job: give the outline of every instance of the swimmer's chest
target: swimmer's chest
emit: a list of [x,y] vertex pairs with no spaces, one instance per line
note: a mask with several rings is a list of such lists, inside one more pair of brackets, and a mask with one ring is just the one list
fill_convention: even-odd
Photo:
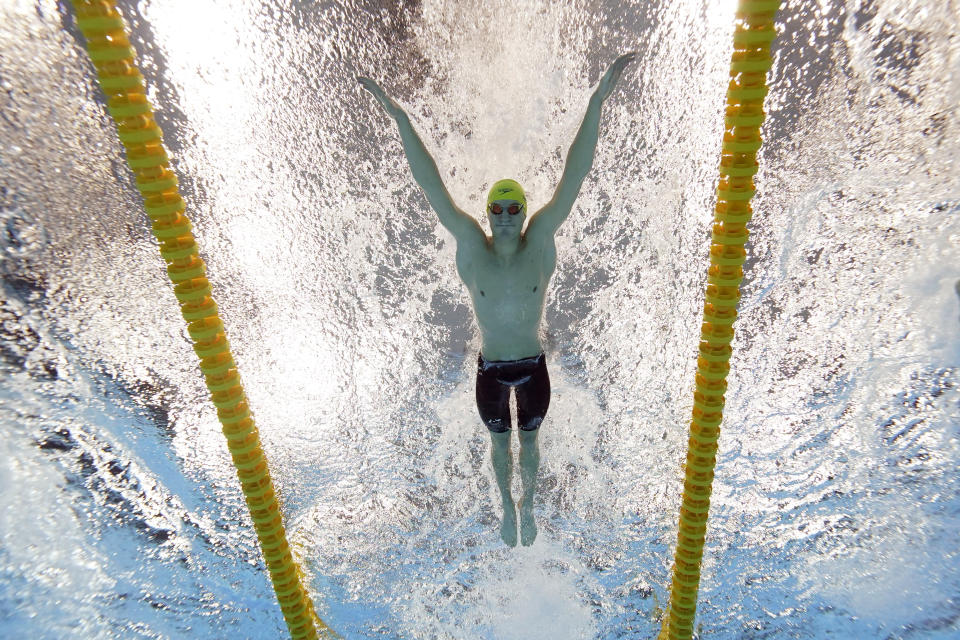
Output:
[[546,251],[545,247],[528,246],[521,248],[509,262],[502,260],[489,248],[470,256],[458,256],[457,264],[458,272],[470,292],[476,309],[480,314],[484,308],[542,306],[546,287],[554,270],[556,261],[555,252]]

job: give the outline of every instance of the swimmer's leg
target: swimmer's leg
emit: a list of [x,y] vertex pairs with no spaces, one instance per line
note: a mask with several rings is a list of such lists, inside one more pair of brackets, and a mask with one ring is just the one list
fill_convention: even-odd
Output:
[[491,458],[495,473],[496,480],[500,491],[504,515],[501,527],[501,537],[506,544],[512,547],[517,545],[517,530],[516,511],[510,489],[513,467],[511,445],[511,431],[507,430],[503,432],[490,431],[492,441]]
[[521,447],[519,457],[520,469],[523,491],[520,503],[520,534],[522,546],[528,546],[532,545],[537,535],[537,529],[533,512],[533,508],[537,474],[540,462],[540,455],[538,443],[538,437],[539,429],[535,430],[520,430],[518,433]]
[[537,530],[533,510],[537,475],[540,462],[538,439],[539,428],[548,410],[551,392],[549,376],[546,368],[545,359],[541,358],[538,368],[527,382],[517,387],[516,391],[518,412],[520,450],[519,454],[523,492],[520,504],[520,531],[521,543],[525,546],[532,545],[537,535]]
[[511,495],[512,455],[510,444],[511,434],[511,419],[509,409],[509,401],[510,387],[499,382],[493,372],[485,370],[482,355],[478,360],[478,367],[476,383],[476,400],[478,411],[491,436],[491,459],[503,507],[503,519],[501,529],[501,539],[510,546],[517,546],[516,509]]

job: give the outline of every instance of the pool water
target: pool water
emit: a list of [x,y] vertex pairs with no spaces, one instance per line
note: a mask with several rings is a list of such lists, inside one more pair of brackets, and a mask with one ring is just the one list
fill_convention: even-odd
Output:
[[[201,248],[318,613],[345,638],[570,639],[653,638],[668,597],[734,20],[734,2],[204,2],[121,2]],[[955,638],[960,636],[960,389],[960,166],[959,16],[954,4],[906,0],[790,2],[779,13],[747,267],[721,438],[697,619],[699,638]],[[12,638],[278,638],[286,634],[222,436],[138,196],[67,3],[6,1],[0,9],[0,425],[0,636]],[[354,78],[372,76],[408,111],[458,205],[482,221],[486,190],[503,176],[521,181],[533,210],[550,199],[592,88],[608,64],[626,50],[639,55],[604,108],[598,153],[573,212],[557,235],[558,265],[547,299],[543,337],[554,393],[540,437],[536,544],[511,550],[499,540],[499,497],[473,395],[479,334],[454,264],[455,245],[413,181],[394,125]]]

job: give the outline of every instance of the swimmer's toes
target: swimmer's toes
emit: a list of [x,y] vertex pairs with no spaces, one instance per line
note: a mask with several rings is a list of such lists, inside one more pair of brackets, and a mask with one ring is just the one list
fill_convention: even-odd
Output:
[[517,544],[517,525],[515,512],[509,511],[505,511],[501,528],[501,538],[505,544],[511,547],[515,547]]
[[516,527],[509,527],[505,522],[501,529],[501,538],[504,543],[511,547],[517,547],[517,531]]
[[538,531],[536,526],[535,519],[532,512],[527,512],[521,511],[521,517],[520,532],[521,542],[523,546],[531,546],[534,542],[537,536]]

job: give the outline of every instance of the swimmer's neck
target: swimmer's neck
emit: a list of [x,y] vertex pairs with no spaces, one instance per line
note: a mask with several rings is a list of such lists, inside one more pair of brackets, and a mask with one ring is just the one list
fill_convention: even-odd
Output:
[[523,238],[519,234],[515,236],[498,235],[494,234],[490,240],[490,245],[493,252],[497,257],[508,260],[518,253],[523,243]]

